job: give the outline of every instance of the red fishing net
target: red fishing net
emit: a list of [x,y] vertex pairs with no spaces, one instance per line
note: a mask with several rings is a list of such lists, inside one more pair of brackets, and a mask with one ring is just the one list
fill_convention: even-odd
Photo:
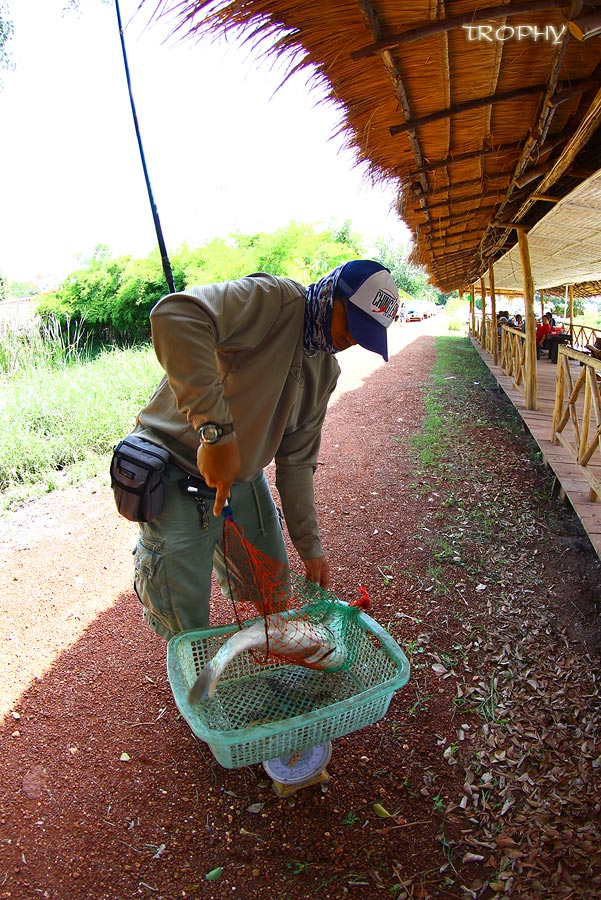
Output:
[[349,603],[343,603],[332,593],[300,577],[287,566],[263,553],[246,539],[243,528],[228,515],[224,515],[223,546],[229,592],[238,624],[262,616],[265,622],[266,644],[267,648],[262,661],[268,662],[273,655],[310,667],[337,670],[352,667],[355,657],[357,621],[359,610],[369,607],[369,598],[364,587],[359,587],[359,596]]
[[292,608],[291,570],[279,561],[266,555],[247,540],[243,528],[230,517],[224,517],[223,534],[223,550],[229,591],[238,623],[250,618],[256,617],[257,613],[266,617],[278,612]]

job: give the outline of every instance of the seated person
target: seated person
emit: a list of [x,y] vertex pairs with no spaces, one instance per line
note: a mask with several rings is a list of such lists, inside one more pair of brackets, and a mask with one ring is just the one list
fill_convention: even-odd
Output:
[[499,338],[501,337],[502,333],[502,324],[508,324],[509,322],[508,318],[504,315],[500,314],[497,318],[497,330]]
[[547,317],[552,328],[556,326],[556,321],[552,310],[548,310],[546,314]]
[[518,313],[514,317],[511,324],[515,328],[519,330],[525,330],[525,323],[522,315]]
[[548,346],[547,338],[551,333],[551,326],[548,315],[546,313],[542,318],[542,323],[537,323],[536,330],[536,336],[537,358],[539,357],[540,351]]

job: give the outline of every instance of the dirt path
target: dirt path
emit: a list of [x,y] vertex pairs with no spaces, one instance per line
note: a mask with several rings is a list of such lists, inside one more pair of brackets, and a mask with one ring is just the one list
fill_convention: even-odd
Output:
[[[130,592],[133,572],[131,554],[137,531],[136,526],[117,516],[107,478],[97,478],[81,486],[50,494],[0,519],[0,646],[10,649],[3,661],[5,675],[0,686],[0,715],[6,715],[32,681],[41,678],[59,654],[73,645],[100,614],[110,609],[116,598]],[[361,388],[365,380],[384,366],[380,358],[359,348],[353,348],[340,357],[343,373],[331,402],[331,413],[340,398]],[[391,354],[395,353],[422,332],[433,333],[444,329],[441,320],[395,327],[391,335]],[[366,427],[358,424],[359,434]]]
[[[344,598],[366,583],[372,598],[372,613],[412,655],[411,684],[397,694],[384,721],[335,742],[328,793],[311,787],[289,799],[277,798],[261,766],[225,771],[177,714],[165,674],[165,644],[140,624],[140,607],[131,590],[131,554],[136,528],[118,517],[103,479],[43,499],[3,520],[0,536],[0,631],[3,671],[0,776],[0,899],[103,900],[193,897],[292,900],[316,896],[329,900],[347,897],[454,898],[503,896],[552,898],[601,897],[601,863],[594,820],[600,809],[590,770],[601,757],[598,729],[581,714],[578,736],[574,707],[563,707],[575,690],[598,706],[590,679],[592,664],[582,638],[594,638],[593,579],[599,578],[571,518],[548,519],[541,544],[541,473],[528,459],[521,439],[506,441],[473,414],[480,447],[499,439],[504,467],[520,465],[529,506],[508,491],[506,515],[520,532],[518,546],[508,535],[493,578],[476,535],[456,517],[457,484],[429,482],[416,468],[409,442],[424,416],[422,386],[436,359],[432,334],[442,326],[434,320],[394,328],[395,353],[389,364],[367,372],[357,356],[346,356],[344,380],[326,424],[316,485],[322,528],[333,566],[335,591]],[[504,710],[482,727],[476,701],[490,684],[490,659],[499,673],[514,672]],[[565,757],[563,739],[580,747],[566,796],[559,761],[542,755],[536,768],[531,747],[548,744]],[[483,473],[496,467],[482,455],[480,473],[466,476],[464,494],[492,504],[492,484]],[[567,731],[563,738],[536,697],[549,690]],[[502,647],[508,642],[529,655],[522,671]],[[573,600],[572,623],[559,608],[560,584]],[[558,869],[556,858],[566,837],[564,827],[572,833],[568,862]],[[520,817],[524,806],[541,825],[537,832]],[[444,560],[438,538],[443,534],[454,554]],[[450,566],[443,585],[436,571],[442,560]],[[467,747],[478,752],[482,767],[477,773]],[[231,611],[222,605],[215,618],[229,622]],[[481,391],[483,404],[499,404],[495,395]],[[531,760],[529,769],[516,757],[516,748]],[[540,788],[544,771],[556,774]],[[457,528],[466,532],[456,546]]]

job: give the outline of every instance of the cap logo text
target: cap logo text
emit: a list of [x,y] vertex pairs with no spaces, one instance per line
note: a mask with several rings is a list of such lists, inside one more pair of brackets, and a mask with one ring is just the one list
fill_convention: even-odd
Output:
[[380,289],[372,301],[372,311],[380,314],[388,318],[393,318],[396,313],[398,305],[397,301],[394,297]]

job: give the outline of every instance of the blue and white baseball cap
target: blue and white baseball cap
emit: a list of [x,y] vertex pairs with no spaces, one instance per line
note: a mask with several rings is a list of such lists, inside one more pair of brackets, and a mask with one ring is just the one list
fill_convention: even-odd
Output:
[[343,266],[337,279],[336,288],[347,301],[346,307],[349,330],[354,340],[361,346],[382,356],[388,362],[387,329],[394,320],[398,309],[398,289],[388,269],[378,262],[371,260],[353,260]]

